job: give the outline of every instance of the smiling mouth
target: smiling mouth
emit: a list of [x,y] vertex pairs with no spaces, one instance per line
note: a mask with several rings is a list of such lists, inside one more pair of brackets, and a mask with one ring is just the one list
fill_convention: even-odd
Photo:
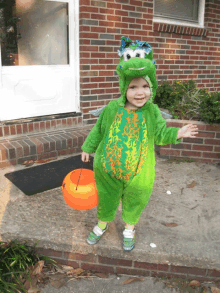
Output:
[[147,67],[142,67],[144,68],[129,68],[129,70],[142,70],[146,68]]
[[137,99],[137,98],[134,100],[144,100],[144,98]]

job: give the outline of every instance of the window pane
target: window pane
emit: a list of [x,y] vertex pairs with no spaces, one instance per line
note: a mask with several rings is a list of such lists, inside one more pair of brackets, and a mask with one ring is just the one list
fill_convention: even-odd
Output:
[[50,65],[69,64],[68,15],[68,3],[47,1],[43,2],[39,5],[35,5],[30,11],[17,15],[15,1],[7,0],[7,4],[1,9],[2,16],[1,18],[4,23],[4,35],[2,45],[2,65],[8,66],[13,65]]
[[198,8],[199,0],[155,0],[154,3],[155,4],[154,9],[154,15],[156,16],[160,16],[164,17],[177,19],[197,22],[198,20]]

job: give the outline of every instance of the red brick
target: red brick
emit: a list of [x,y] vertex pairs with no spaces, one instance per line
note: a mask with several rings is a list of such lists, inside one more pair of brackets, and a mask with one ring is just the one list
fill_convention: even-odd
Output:
[[54,260],[55,260],[57,264],[63,265],[70,266],[74,268],[79,268],[79,263],[71,260],[60,259],[53,257],[50,258]]
[[142,6],[143,5],[143,1],[130,0],[130,4],[136,6]]
[[11,135],[16,135],[16,129],[14,125],[11,125],[10,127],[10,131]]
[[208,153],[204,152],[203,155],[203,157],[208,158],[213,158],[220,159],[220,153]]
[[40,127],[40,123],[38,122],[33,123],[34,125],[34,131],[37,132],[39,131]]
[[182,151],[182,156],[185,156],[190,157],[192,156],[195,157],[193,156],[197,157],[201,157],[201,152],[186,151]]
[[128,12],[120,10],[115,10],[115,15],[126,16],[128,16]]
[[87,6],[80,6],[79,11],[82,12],[87,12],[92,13],[90,12],[97,13],[98,13],[99,9],[95,7]]
[[214,150],[214,152],[220,152],[220,147],[216,147],[215,145]]
[[90,6],[90,0],[80,0],[80,5],[86,5]]
[[190,149],[191,151],[191,144],[186,144],[180,143],[176,145],[173,145],[172,143],[171,148],[176,149]]
[[220,132],[220,125],[206,125],[206,130],[209,131],[213,131]]
[[107,258],[107,257],[98,256],[98,259],[99,263],[108,264],[115,265],[128,266],[132,266],[132,260],[116,259]]
[[187,274],[199,275],[203,276],[203,275],[205,276],[206,271],[205,269],[185,267],[172,266],[171,264],[170,270],[171,272],[175,272]]
[[192,148],[193,150],[208,151],[213,151],[213,146],[199,145],[193,145]]
[[89,254],[85,255],[77,253],[66,252],[65,251],[63,255],[65,259],[72,260],[79,260],[86,261],[94,263],[96,263],[96,256],[93,254]]
[[143,270],[133,269],[129,268],[128,270],[128,268],[116,267],[116,273],[119,274],[133,275],[144,276],[150,276],[150,271]]
[[[91,32],[95,32],[104,33],[106,32],[106,28],[102,27],[91,27]],[[85,56],[83,57],[87,57],[89,56]],[[105,19],[104,17],[103,19]]]
[[[118,10],[121,9],[121,4],[119,4],[107,2],[107,8],[118,9]],[[122,10],[124,10],[123,8]]]
[[220,140],[216,139],[205,139],[204,143],[207,144],[219,145],[218,146],[220,145]]
[[11,144],[15,147],[16,155],[17,160],[18,158],[22,158],[23,156],[23,149],[21,145],[16,141],[11,141]]
[[4,136],[9,136],[10,134],[9,130],[9,126],[4,126]]
[[43,153],[44,149],[43,148],[43,143],[39,141],[36,137],[30,137],[29,139],[36,145],[37,149],[37,154]]
[[151,270],[158,270],[167,271],[168,269],[168,265],[166,264],[156,264],[144,262],[139,262],[135,261],[134,263],[134,267],[146,269]]
[[114,268],[110,266],[103,266],[99,265],[89,264],[82,262],[81,264],[81,268],[85,270],[89,270],[93,272],[102,272],[109,273],[113,274],[114,272]]
[[125,10],[134,11],[134,7],[129,5],[122,5],[122,10]]
[[167,149],[162,149],[161,147],[160,152],[160,154],[163,155],[173,155],[180,156],[180,151],[179,150]]
[[214,270],[208,270],[208,276],[215,277],[220,277],[220,271]]

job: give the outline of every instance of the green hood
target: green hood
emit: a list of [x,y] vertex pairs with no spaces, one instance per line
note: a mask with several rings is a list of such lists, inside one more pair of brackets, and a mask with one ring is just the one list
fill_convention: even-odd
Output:
[[117,67],[116,66],[116,71],[119,77],[119,84],[121,95],[120,100],[124,106],[126,99],[126,94],[129,84],[133,78],[138,77],[144,78],[149,84],[151,92],[150,98],[147,102],[142,108],[143,108],[148,104],[154,102],[154,98],[156,94],[156,90],[158,86],[156,78],[156,69],[155,62],[153,59],[153,52],[151,46],[146,42],[141,42],[137,40],[133,44],[130,39],[123,36],[121,37],[122,43],[120,49],[118,53],[120,57],[120,61]]

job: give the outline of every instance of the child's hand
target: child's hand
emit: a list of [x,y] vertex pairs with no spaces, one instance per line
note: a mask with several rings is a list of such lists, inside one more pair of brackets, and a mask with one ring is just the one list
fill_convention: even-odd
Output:
[[197,137],[195,135],[199,133],[195,131],[197,131],[198,130],[197,125],[189,124],[187,125],[186,125],[179,129],[177,136],[177,139],[185,137],[193,138]]
[[82,152],[81,159],[83,162],[87,162],[90,161],[89,158],[89,154],[84,152]]

